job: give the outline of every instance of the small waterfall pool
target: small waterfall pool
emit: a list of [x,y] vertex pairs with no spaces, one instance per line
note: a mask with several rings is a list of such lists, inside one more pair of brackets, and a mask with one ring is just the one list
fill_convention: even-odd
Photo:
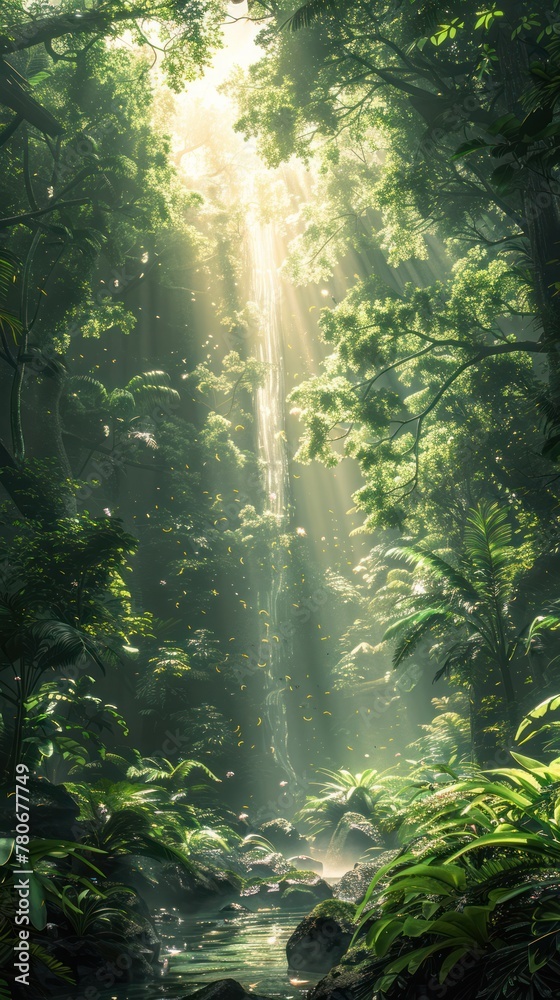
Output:
[[307,911],[283,911],[279,909],[270,909],[238,915],[233,913],[206,913],[196,916],[168,914],[157,926],[162,942],[162,958],[168,957],[169,966],[166,974],[154,982],[132,985],[116,986],[99,994],[99,1000],[179,1000],[207,984],[220,979],[231,978],[241,983],[248,993],[285,1000],[300,1000],[320,977],[311,975],[289,981],[285,948],[287,940]]

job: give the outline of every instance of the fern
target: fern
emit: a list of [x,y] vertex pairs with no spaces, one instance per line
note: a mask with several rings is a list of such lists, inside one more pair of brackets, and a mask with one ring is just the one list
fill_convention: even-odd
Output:
[[[72,973],[72,970],[47,952],[41,945],[32,942],[30,945],[30,950],[34,957],[39,959],[42,963],[46,967],[59,978],[72,985],[76,985],[76,980]],[[0,1000],[2,996],[0,992]]]

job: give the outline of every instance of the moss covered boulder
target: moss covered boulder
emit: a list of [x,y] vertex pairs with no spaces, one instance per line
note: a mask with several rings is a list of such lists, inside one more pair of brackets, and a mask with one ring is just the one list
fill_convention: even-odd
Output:
[[356,909],[352,904],[336,900],[327,900],[318,904],[298,926],[287,942],[286,951],[289,967],[292,971],[305,972],[325,973],[338,964],[347,950],[355,930],[354,914]]
[[380,852],[369,862],[355,864],[353,869],[345,873],[333,889],[333,894],[335,898],[356,904],[362,901],[370,883],[381,867],[393,860],[402,852],[398,849]]
[[303,906],[312,907],[321,902],[332,898],[333,894],[332,887],[323,879],[314,873],[300,871],[287,874],[281,878],[279,887],[281,899],[281,905],[287,907],[295,905],[298,899],[297,906]]
[[271,843],[276,850],[286,857],[291,856],[297,853],[303,853],[307,847],[307,841],[291,823],[285,819],[279,818],[266,821],[258,828],[258,832],[267,840]]
[[364,853],[372,848],[385,849],[383,838],[376,826],[362,815],[355,812],[347,812],[341,818],[331,838],[328,849],[328,856],[331,863],[336,864],[343,862],[347,863],[358,860]]
[[288,863],[292,865],[296,870],[311,871],[319,875],[323,875],[323,864],[319,861],[306,855],[299,855],[288,858]]
[[371,996],[374,983],[378,977],[378,960],[364,946],[358,946],[349,950],[342,958],[339,964],[333,967],[310,991],[307,996],[307,1000],[362,1000],[367,996]]

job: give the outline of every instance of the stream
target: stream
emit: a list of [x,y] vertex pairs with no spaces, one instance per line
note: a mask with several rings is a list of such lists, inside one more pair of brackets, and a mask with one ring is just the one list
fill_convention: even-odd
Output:
[[286,911],[271,909],[241,915],[204,913],[194,916],[166,913],[157,925],[162,944],[161,957],[169,960],[167,973],[153,982],[117,985],[98,994],[98,1000],[178,1000],[219,979],[232,978],[241,983],[248,993],[284,1000],[299,1000],[322,977],[310,975],[290,981],[287,969],[286,942],[307,911]]

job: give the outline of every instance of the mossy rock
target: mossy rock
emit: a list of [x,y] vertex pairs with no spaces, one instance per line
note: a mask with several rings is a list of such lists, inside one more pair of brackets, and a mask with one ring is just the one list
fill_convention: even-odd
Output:
[[252,911],[245,906],[239,903],[235,902],[230,902],[222,906],[221,905],[219,912],[222,913],[231,914],[239,916],[240,915],[251,913]]
[[344,874],[333,890],[334,897],[349,902],[358,903],[362,901],[370,883],[381,867],[394,859],[401,853],[399,849],[388,851],[383,851],[370,861],[356,864],[354,868]]
[[243,862],[248,877],[251,878],[257,877],[265,879],[276,876],[280,876],[289,872],[291,867],[280,852],[273,852],[265,854],[259,851],[254,850],[243,857]]
[[333,895],[332,888],[325,880],[311,872],[294,872],[283,877],[279,883],[279,889],[282,907],[290,907],[313,906],[322,901],[331,899]]
[[299,871],[309,871],[319,875],[323,875],[323,863],[309,856],[303,855],[299,855],[297,856],[288,858],[288,863],[292,865]]
[[373,847],[384,848],[385,844],[378,828],[361,814],[353,812],[347,812],[340,820],[330,840],[328,851],[328,855],[331,861],[335,863],[346,861],[358,860],[365,852]]
[[339,964],[333,967],[328,973],[307,995],[307,1000],[362,1000],[363,997],[372,995],[373,985],[379,974],[379,959],[367,952],[363,948],[357,947],[349,950],[342,958]]
[[298,852],[303,852],[307,847],[307,841],[291,823],[285,819],[280,818],[270,820],[264,823],[258,828],[258,832],[273,845],[275,849],[286,856],[292,856]]
[[303,885],[289,886],[279,897],[278,903],[284,908],[289,909],[306,909],[315,903],[316,898],[312,889]]
[[286,945],[286,952],[290,969],[299,972],[325,973],[338,964],[347,950],[356,928],[355,919],[355,908],[352,904],[337,900],[330,899],[319,903],[301,922],[291,936]]
[[292,884],[299,883],[307,885],[315,886],[319,884],[326,884],[319,874],[309,870],[292,870],[282,875],[280,879],[280,884]]

